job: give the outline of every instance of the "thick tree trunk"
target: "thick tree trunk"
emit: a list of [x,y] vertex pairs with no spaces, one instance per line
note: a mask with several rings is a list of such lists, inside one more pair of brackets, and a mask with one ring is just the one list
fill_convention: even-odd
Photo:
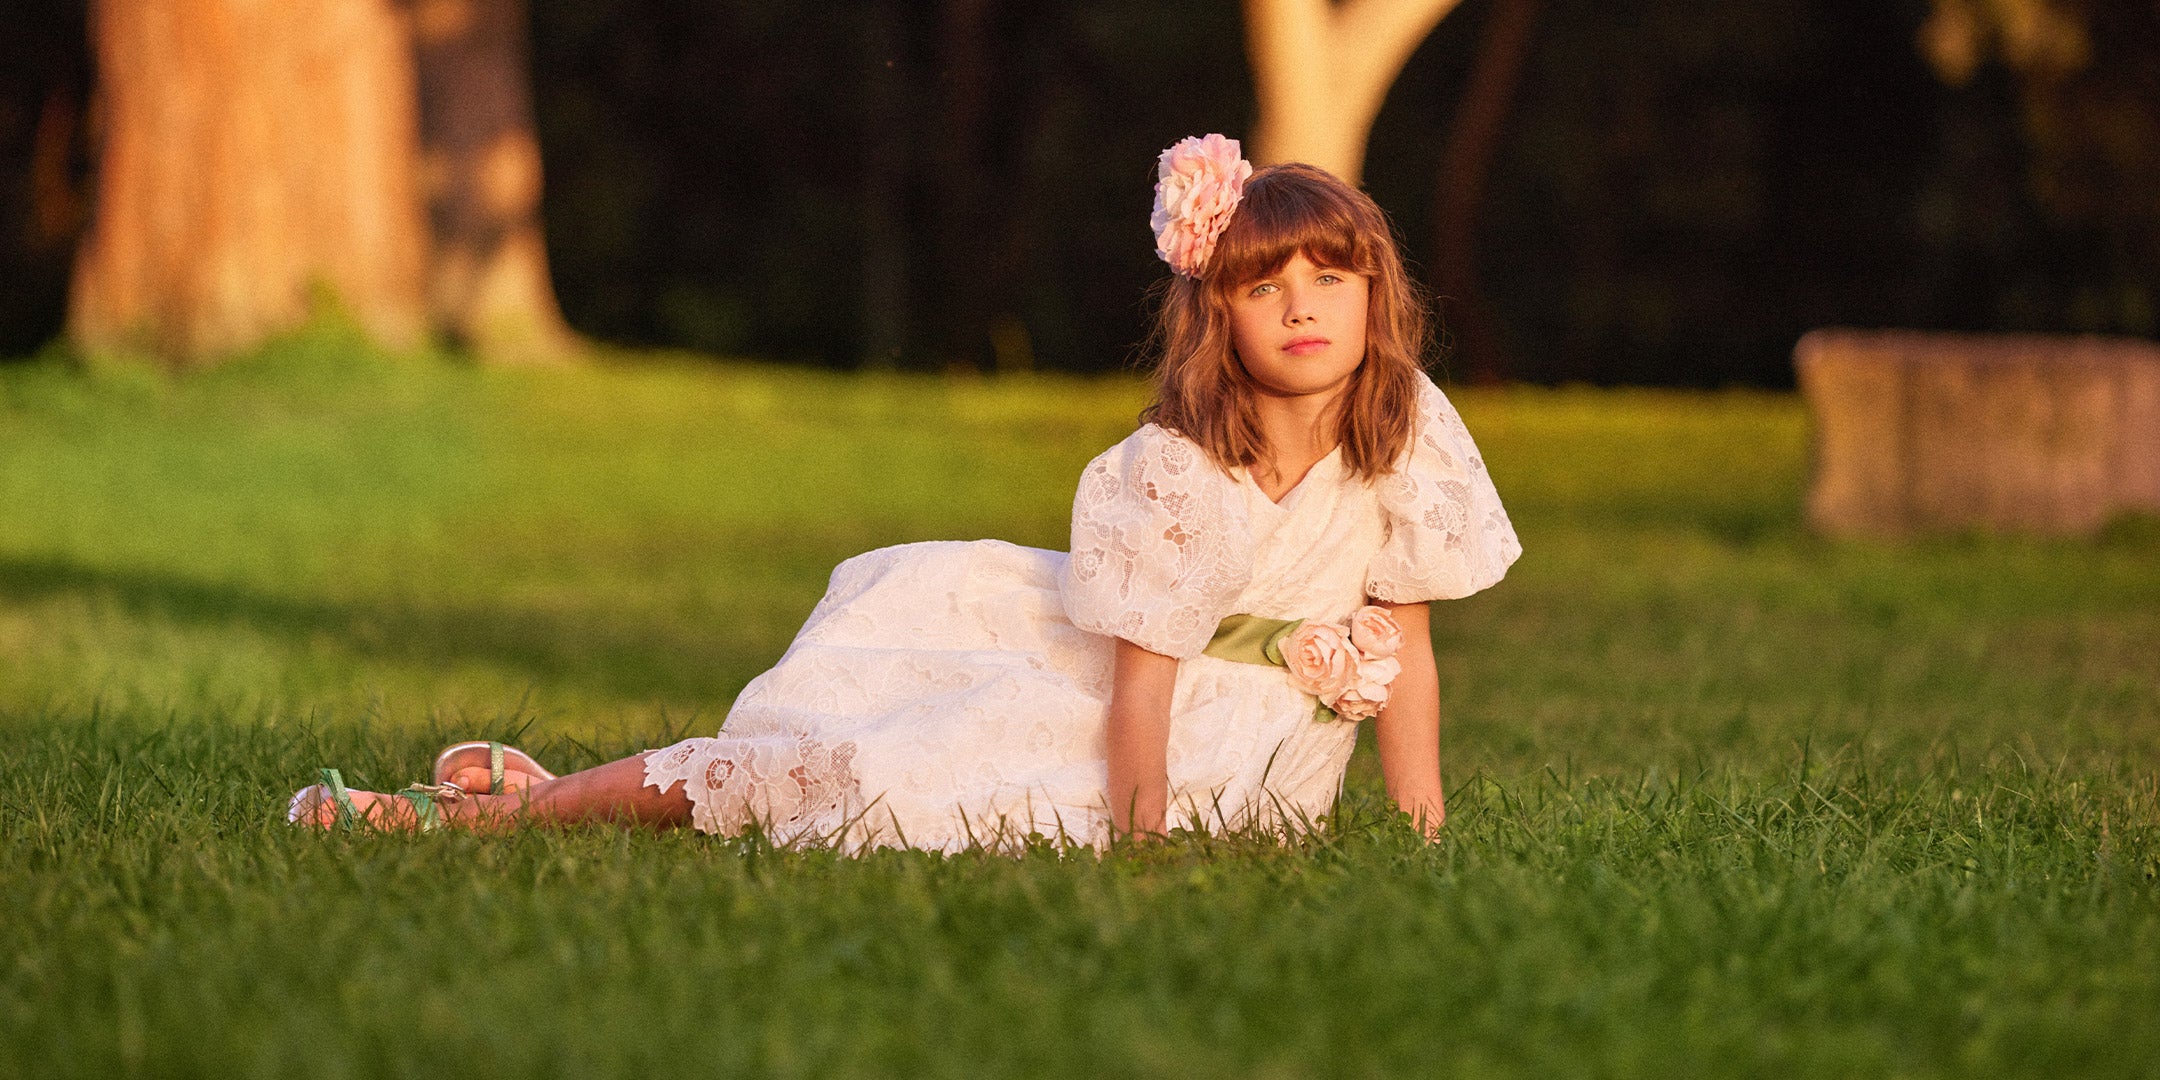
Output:
[[95,0],[90,17],[103,131],[92,223],[79,250],[70,300],[69,331],[84,349],[146,351],[175,366],[200,365],[306,321],[324,290],[369,332],[393,348],[413,345],[424,333],[422,283],[426,238],[414,185],[417,139],[409,29],[391,0]]
[[1496,7],[1488,13],[1483,41],[1443,153],[1435,200],[1436,283],[1441,293],[1443,321],[1454,337],[1456,356],[1465,363],[1473,380],[1486,384],[1504,381],[1511,367],[1497,318],[1481,284],[1477,225],[1487,180],[1517,88],[1543,0],[1496,0]]
[[533,120],[527,51],[527,12],[524,0],[410,0],[414,14],[425,185],[434,244],[428,274],[429,306],[438,326],[484,361],[499,363],[559,362],[576,354],[579,343],[562,318],[550,278],[540,216],[541,158]]
[[1414,50],[1460,0],[1244,0],[1247,43],[1260,108],[1251,157],[1258,164],[1300,161],[1323,167],[1350,183],[1360,183],[1369,132],[1388,90]]

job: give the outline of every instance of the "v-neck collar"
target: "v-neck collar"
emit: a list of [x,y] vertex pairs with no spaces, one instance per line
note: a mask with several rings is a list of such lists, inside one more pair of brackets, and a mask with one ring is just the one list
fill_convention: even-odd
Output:
[[1332,468],[1343,451],[1339,442],[1329,453],[1314,463],[1300,479],[1279,500],[1269,497],[1253,478],[1248,467],[1239,465],[1236,470],[1238,481],[1260,497],[1260,501],[1276,509],[1286,511],[1296,502],[1318,474],[1325,468]]

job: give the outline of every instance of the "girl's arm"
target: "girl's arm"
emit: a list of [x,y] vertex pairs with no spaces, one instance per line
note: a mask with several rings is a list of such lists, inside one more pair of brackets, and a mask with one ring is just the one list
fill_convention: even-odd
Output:
[[1117,638],[1108,724],[1108,781],[1106,793],[1115,836],[1158,835],[1165,831],[1168,787],[1166,759],[1172,697],[1179,662],[1175,659]]
[[1388,794],[1426,836],[1434,836],[1446,817],[1438,748],[1440,717],[1437,675],[1430,635],[1428,603],[1396,604],[1383,603],[1403,630],[1403,643],[1397,655],[1403,668],[1391,686],[1388,700],[1376,720],[1376,741]]

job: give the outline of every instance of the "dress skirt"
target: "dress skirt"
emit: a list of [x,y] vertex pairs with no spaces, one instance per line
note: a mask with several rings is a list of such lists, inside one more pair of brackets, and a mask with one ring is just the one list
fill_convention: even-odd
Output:
[[[1078,629],[1067,617],[1060,591],[1067,555],[995,541],[914,543],[865,553],[836,567],[829,589],[780,662],[745,686],[717,736],[690,739],[647,755],[645,781],[662,791],[682,783],[698,830],[734,835],[754,826],[775,842],[860,848],[885,845],[952,851],[972,846],[1011,848],[1035,839],[1096,846],[1108,841],[1106,727],[1114,640]],[[1172,827],[1285,830],[1309,827],[1333,805],[1355,738],[1354,724],[1315,722],[1311,698],[1292,687],[1281,669],[1202,656],[1180,662],[1168,750]]]

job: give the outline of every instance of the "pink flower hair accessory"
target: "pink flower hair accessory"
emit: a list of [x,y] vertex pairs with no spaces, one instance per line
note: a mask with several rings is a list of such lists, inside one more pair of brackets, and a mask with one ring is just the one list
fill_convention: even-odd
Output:
[[1244,183],[1252,174],[1252,166],[1242,158],[1239,141],[1212,133],[1205,136],[1184,138],[1161,153],[1150,224],[1156,238],[1157,253],[1177,274],[1196,279],[1202,274],[1218,239],[1242,197]]

